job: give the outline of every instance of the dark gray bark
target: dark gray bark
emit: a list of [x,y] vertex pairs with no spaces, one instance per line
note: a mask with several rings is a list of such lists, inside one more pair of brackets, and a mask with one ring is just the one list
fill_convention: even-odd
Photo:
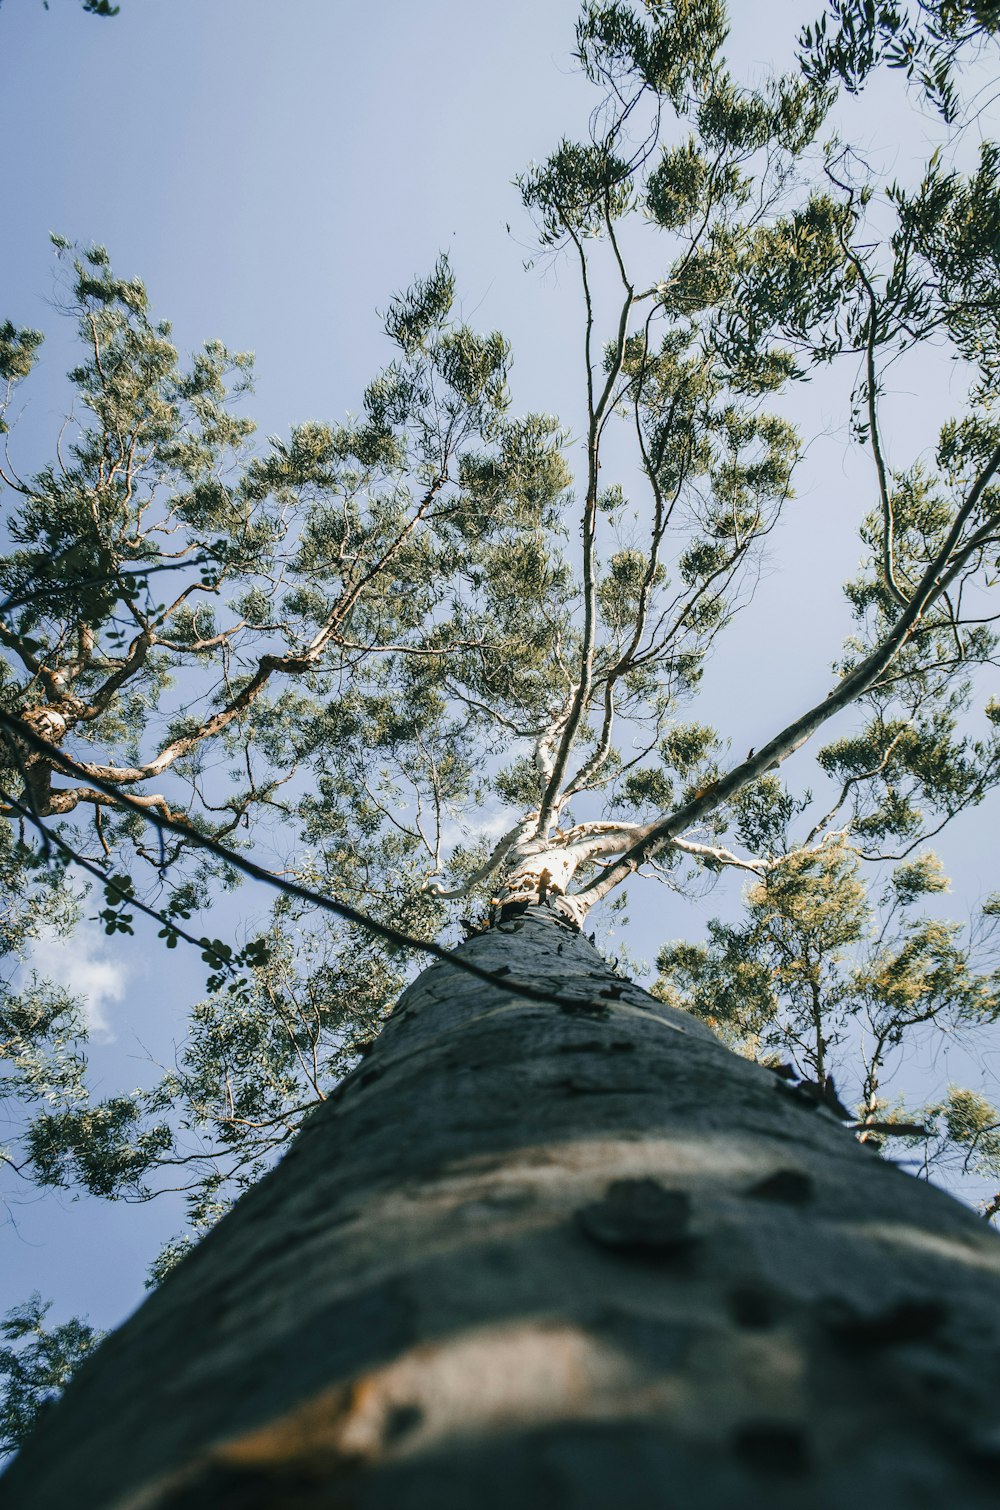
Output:
[[538,906],[470,941],[463,950],[482,965],[548,986],[580,1005],[543,1007],[435,964],[408,989],[370,1056],[307,1125],[290,1153],[84,1368],[0,1485],[4,1510],[176,1510],[180,1506],[219,1510],[465,1510],[482,1507],[798,1510],[863,1503],[890,1510],[995,1506],[1000,1456],[1000,1240],[969,1210],[880,1160],[776,1076],[727,1052],[704,1027],[617,978],[581,935]]

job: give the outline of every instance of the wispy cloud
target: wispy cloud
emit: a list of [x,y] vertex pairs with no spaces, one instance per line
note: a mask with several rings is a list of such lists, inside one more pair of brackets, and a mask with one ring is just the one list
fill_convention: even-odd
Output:
[[450,818],[444,820],[441,830],[442,848],[446,853],[457,844],[467,845],[482,840],[496,840],[517,821],[519,813],[508,805],[490,802],[477,811],[474,818],[462,823]]
[[82,926],[69,938],[43,934],[32,948],[28,963],[41,977],[49,979],[80,999],[90,1033],[109,1042],[115,1036],[108,1009],[124,999],[130,972],[127,966],[109,956],[103,949],[101,941]]

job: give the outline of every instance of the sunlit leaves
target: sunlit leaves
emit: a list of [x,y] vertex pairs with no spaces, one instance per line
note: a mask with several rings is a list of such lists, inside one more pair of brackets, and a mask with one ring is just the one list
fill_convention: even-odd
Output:
[[614,630],[619,630],[634,620],[636,606],[648,574],[648,562],[644,553],[634,549],[615,552],[610,558],[605,576],[598,587],[598,597],[606,623]]
[[[937,859],[928,853],[899,866],[889,879],[880,929],[861,879],[858,857],[841,840],[791,854],[746,891],[746,916],[742,924],[709,923],[707,945],[670,944],[661,951],[659,991],[666,999],[704,1018],[738,1050],[767,1062],[788,1064],[821,1090],[835,1072],[840,1093],[857,1097],[860,1122],[927,1122],[932,1134],[991,1156],[997,1114],[980,1093],[951,1090],[947,1099],[918,1115],[896,1108],[885,1098],[893,1071],[933,1033],[993,1023],[1000,1011],[1000,976],[979,970],[958,924],[909,914],[920,899],[943,890],[947,883]],[[878,1147],[882,1136],[863,1134]]]
[[[778,975],[788,982],[811,978],[810,954],[839,957],[838,951],[864,937],[869,919],[864,887],[858,876],[858,859],[842,845],[831,843],[816,851],[795,852],[747,892],[747,906],[756,924],[768,934],[785,960]],[[807,939],[810,947],[800,947]]]
[[878,1021],[891,1020],[890,1041],[898,1044],[907,1025],[940,1014],[947,1014],[951,1021],[981,1024],[995,1017],[998,1005],[995,984],[987,976],[974,974],[968,967],[967,956],[958,944],[959,926],[936,919],[916,919],[908,921],[896,942],[880,952],[857,973],[857,988],[869,998],[871,1016]]
[[928,852],[902,863],[894,868],[891,879],[891,885],[900,903],[905,906],[912,905],[919,897],[942,892],[948,889],[948,881],[940,861],[933,853]]
[[950,1086],[946,1100],[930,1110],[943,1120],[944,1130],[951,1141],[969,1150],[976,1162],[991,1166],[989,1173],[1000,1173],[1000,1113],[981,1093]]

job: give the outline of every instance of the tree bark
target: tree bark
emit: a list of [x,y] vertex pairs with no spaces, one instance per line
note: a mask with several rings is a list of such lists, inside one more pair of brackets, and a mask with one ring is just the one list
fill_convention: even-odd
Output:
[[555,910],[537,905],[507,919],[462,946],[479,965],[553,988],[564,1004],[542,1007],[435,962],[405,993],[369,1057],[308,1121],[291,1151],[82,1369],[0,1485],[3,1510],[349,1510],[593,1510],[615,1504],[639,1510],[836,1510],[860,1502],[888,1510],[994,1508],[1000,1457],[1000,1241],[970,1210],[872,1155],[826,1111],[770,1072],[729,1053],[704,1026],[621,979]]

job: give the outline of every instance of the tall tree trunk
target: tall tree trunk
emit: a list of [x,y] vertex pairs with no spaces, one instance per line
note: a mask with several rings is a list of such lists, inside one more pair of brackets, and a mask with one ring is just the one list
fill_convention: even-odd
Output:
[[177,1510],[369,1510],[652,1507],[787,1510],[864,1503],[888,1510],[995,1506],[1000,1454],[1000,1241],[970,1211],[861,1148],[834,1118],[771,1073],[730,1054],[705,1028],[617,977],[582,936],[546,907],[534,907],[469,941],[462,952],[482,965],[551,988],[573,1004],[544,1007],[434,964],[407,990],[370,1056],[306,1126],[291,1151],[82,1370],[3,1481],[4,1510]]

